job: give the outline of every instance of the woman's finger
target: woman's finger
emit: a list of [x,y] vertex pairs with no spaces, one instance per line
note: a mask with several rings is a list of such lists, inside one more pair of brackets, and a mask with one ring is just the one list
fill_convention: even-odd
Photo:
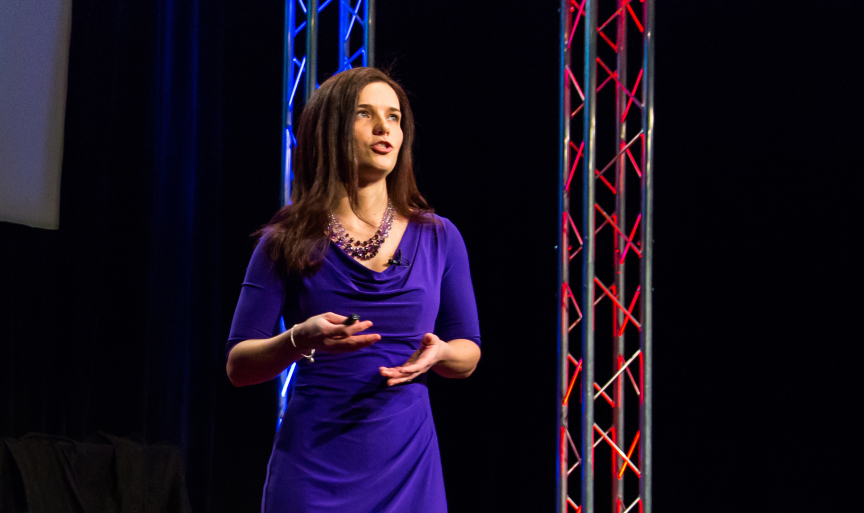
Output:
[[343,326],[345,331],[350,336],[370,328],[373,324],[372,321],[359,321],[349,326]]
[[365,334],[363,335],[356,335],[345,339],[341,339],[336,342],[340,345],[348,345],[362,343],[372,343],[377,341],[381,339],[381,336],[378,334]]
[[402,377],[413,374],[418,374],[426,371],[431,368],[435,361],[431,357],[425,359],[421,358],[415,361],[410,360],[401,366],[392,368],[381,367],[382,373],[386,372],[392,376],[398,377]]
[[423,361],[419,361],[413,364],[404,366],[402,369],[402,374],[410,374],[420,372],[422,372],[431,368],[432,364],[428,362]]
[[427,349],[421,351],[418,356],[414,361],[410,360],[401,366],[403,372],[407,373],[422,372],[432,367],[435,363],[435,357],[432,353],[434,352]]
[[355,351],[367,347],[381,339],[380,335],[376,334],[370,334],[366,335],[360,335],[342,339],[325,339],[324,346],[325,344],[324,352],[341,353]]
[[380,370],[382,376],[389,377],[396,377],[400,378],[412,374],[413,372],[404,371],[404,367],[399,367],[391,368],[381,367]]
[[350,337],[360,332],[370,328],[373,324],[372,321],[359,321],[349,326],[341,325],[336,325],[328,332],[327,336],[331,338],[340,337]]
[[408,376],[400,378],[392,378],[387,381],[388,386],[392,386],[412,381],[415,377],[419,376],[419,373],[414,373]]
[[320,317],[334,324],[341,324],[346,321],[348,317],[333,313],[334,312],[327,312],[320,315]]

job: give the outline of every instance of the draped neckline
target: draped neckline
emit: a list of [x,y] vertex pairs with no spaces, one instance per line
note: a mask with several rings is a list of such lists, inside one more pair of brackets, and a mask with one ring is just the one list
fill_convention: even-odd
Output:
[[[411,267],[392,265],[381,271],[375,271],[365,266],[346,253],[331,240],[330,244],[331,252],[339,263],[350,275],[353,280],[369,283],[383,284],[401,278]],[[413,261],[418,240],[419,231],[415,221],[409,220],[401,239],[393,253],[402,252],[402,258]]]

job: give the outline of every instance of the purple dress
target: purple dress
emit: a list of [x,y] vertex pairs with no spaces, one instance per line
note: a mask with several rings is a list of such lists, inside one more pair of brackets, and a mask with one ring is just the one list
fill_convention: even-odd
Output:
[[359,351],[342,354],[315,354],[314,364],[302,359],[297,364],[293,393],[276,436],[265,483],[262,513],[337,513],[392,512],[435,513],[448,511],[437,439],[424,375],[411,383],[388,387],[378,368],[402,365],[418,347],[425,332],[434,333],[443,340],[468,339],[480,345],[479,326],[466,249],[460,233],[447,219],[435,216],[436,222],[410,222],[399,245],[404,263],[377,273],[365,267],[331,243],[320,270],[312,277],[290,277],[285,284],[276,275],[272,264],[260,243],[251,257],[232,325],[227,351],[242,340],[274,337],[282,315],[287,327],[328,310],[343,315],[355,313],[375,324],[368,332],[381,334],[381,340]]

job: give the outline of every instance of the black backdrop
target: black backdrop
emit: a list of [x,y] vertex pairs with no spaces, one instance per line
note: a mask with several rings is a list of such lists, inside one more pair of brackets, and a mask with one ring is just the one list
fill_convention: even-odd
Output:
[[[252,243],[248,237],[278,206],[283,2],[74,1],[60,228],[56,233],[0,223],[0,338],[0,435],[17,437],[34,430],[81,439],[97,430],[183,447],[194,511],[253,511],[257,509],[275,424],[275,384],[234,390],[225,378],[223,345]],[[842,447],[822,442],[823,426],[860,425],[861,414],[832,415],[851,382],[841,363],[851,341],[851,318],[836,297],[854,254],[831,251],[855,238],[836,228],[851,203],[850,170],[860,109],[847,63],[854,40],[852,1],[812,9],[810,1],[765,5],[748,2],[704,3],[657,1],[656,435],[655,498],[660,510],[824,506],[839,495],[823,493],[845,476],[823,470]],[[418,125],[417,158],[421,191],[463,231],[471,257],[484,341],[482,365],[468,381],[430,381],[451,511],[549,511],[554,503],[555,269],[557,78],[557,1],[435,2],[379,0],[378,57],[410,91]]]

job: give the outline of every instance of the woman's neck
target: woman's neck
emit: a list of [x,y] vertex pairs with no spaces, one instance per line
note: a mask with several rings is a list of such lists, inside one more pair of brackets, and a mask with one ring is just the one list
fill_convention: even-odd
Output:
[[359,216],[361,222],[364,221],[368,224],[375,226],[380,222],[382,216],[387,206],[388,198],[386,185],[386,181],[382,179],[359,187],[357,194],[356,214],[352,211],[347,192],[343,187],[333,212],[340,220],[344,224],[346,221],[350,223]]

